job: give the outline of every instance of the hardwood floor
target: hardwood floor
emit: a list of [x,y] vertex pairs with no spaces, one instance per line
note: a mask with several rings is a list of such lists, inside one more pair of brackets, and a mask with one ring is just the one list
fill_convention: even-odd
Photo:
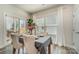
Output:
[[[51,54],[78,54],[76,50],[71,48],[63,47],[52,45],[51,44],[52,49],[51,50]],[[28,54],[26,48],[24,52],[26,53],[24,54]],[[19,51],[22,53],[22,50]]]
[[[78,54],[76,50],[72,48],[64,47],[64,46],[61,47],[57,45],[51,45],[51,54]],[[24,53],[22,49],[20,49],[20,54],[35,54],[35,53],[28,53],[28,50],[26,49],[26,47],[24,47]],[[5,53],[1,53],[1,54],[8,54],[9,52],[10,54],[12,53],[11,51],[12,51],[12,47],[8,49]],[[16,51],[16,54],[18,54],[18,51]],[[30,50],[33,51],[33,49]],[[29,48],[29,46],[28,47]],[[10,50],[11,50],[11,51]],[[34,50],[35,51],[35,50]],[[47,53],[48,53],[48,52]],[[38,54],[39,54],[39,53]]]
[[56,46],[58,45],[54,46],[56,45],[52,45],[52,54],[78,54],[78,53],[75,49],[67,47],[61,46]]

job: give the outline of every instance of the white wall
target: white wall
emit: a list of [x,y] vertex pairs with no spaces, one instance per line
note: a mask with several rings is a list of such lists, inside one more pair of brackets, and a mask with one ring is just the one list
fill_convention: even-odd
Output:
[[8,5],[0,5],[0,42],[3,42],[5,39],[6,33],[5,35],[6,31],[5,33],[6,30],[5,27],[4,14],[5,12],[10,14],[14,16],[25,16],[23,17],[28,16],[29,16],[29,14],[20,9],[15,7],[16,6]]
[[77,4],[73,6],[73,16],[74,14],[73,23],[73,37],[74,45],[76,49],[78,52],[79,54],[79,4]]

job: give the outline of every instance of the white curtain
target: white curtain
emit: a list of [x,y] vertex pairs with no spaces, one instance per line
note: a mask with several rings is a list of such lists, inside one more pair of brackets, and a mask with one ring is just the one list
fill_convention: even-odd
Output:
[[57,44],[61,46],[62,45],[64,45],[65,37],[64,39],[64,34],[63,21],[63,12],[62,14],[63,10],[62,7],[59,7],[58,10],[58,27],[57,32],[58,30],[57,37],[57,41],[56,39]]

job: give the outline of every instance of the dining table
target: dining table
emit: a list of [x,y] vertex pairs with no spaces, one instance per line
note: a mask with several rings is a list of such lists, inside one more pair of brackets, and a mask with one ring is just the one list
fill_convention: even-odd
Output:
[[45,37],[40,37],[36,40],[35,41],[35,46],[40,53],[41,54],[46,54],[47,53],[46,48],[47,46],[48,48],[48,54],[51,54],[51,48],[52,40],[51,36],[43,36]]

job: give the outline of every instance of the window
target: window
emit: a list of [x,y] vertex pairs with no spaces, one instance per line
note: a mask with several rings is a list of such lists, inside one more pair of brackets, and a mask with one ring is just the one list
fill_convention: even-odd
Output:
[[26,20],[24,18],[20,18],[20,33],[25,33],[26,31]]
[[8,16],[5,17],[6,21],[6,28],[7,30],[11,30],[13,28],[14,22],[13,18]]
[[44,24],[44,18],[38,18],[40,19],[36,19],[35,22],[37,26],[38,26],[36,30],[36,34],[38,34],[44,32],[44,28],[43,30]]
[[58,27],[57,22],[57,13],[55,12],[53,13],[43,17],[38,18],[34,18],[36,19],[34,20],[38,27],[36,29],[36,34],[43,32],[47,32],[49,36],[53,37],[54,39],[53,40],[54,42],[57,38],[57,25]]

